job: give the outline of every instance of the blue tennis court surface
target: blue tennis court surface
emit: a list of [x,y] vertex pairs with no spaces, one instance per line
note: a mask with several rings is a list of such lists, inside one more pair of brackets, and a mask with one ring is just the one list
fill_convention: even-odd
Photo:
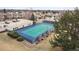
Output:
[[54,30],[54,28],[53,24],[49,23],[39,23],[41,24],[31,25],[32,26],[21,28],[23,29],[19,29],[15,32],[19,33],[19,35],[20,35],[27,40],[32,43],[33,43],[38,39],[36,38],[47,32],[48,31]]

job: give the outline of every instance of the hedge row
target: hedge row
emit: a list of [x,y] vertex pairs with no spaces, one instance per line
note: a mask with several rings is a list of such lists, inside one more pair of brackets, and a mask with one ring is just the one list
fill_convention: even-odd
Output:
[[10,31],[6,34],[9,36],[13,38],[17,39],[17,41],[23,41],[24,39],[15,31]]

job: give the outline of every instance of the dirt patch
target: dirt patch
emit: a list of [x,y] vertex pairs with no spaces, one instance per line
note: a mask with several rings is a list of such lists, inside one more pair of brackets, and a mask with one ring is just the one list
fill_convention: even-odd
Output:
[[[0,33],[0,51],[47,51],[51,50],[51,46],[50,45],[49,41],[52,37],[53,40],[53,36],[54,34],[51,35],[47,38],[46,38],[38,44],[36,45],[37,44],[32,44],[30,43],[25,40],[23,42],[19,42],[15,39],[9,38],[11,37],[7,36],[7,32],[3,32],[5,33]],[[52,50],[56,50],[57,49],[52,49]]]

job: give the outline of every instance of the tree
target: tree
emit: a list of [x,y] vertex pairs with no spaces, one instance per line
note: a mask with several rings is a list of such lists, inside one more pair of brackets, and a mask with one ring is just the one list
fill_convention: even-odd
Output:
[[34,22],[35,18],[35,17],[33,13],[32,14],[30,20],[33,20]]
[[6,11],[6,9],[3,9],[4,17],[4,22],[7,18]]
[[6,9],[3,9],[3,12],[6,13]]
[[32,14],[30,20],[34,21],[33,22],[34,25],[36,23],[36,19],[33,13]]
[[57,47],[58,46],[64,48],[62,49],[66,51],[69,50],[79,50],[79,10],[77,8],[73,11],[66,11],[59,21],[60,22],[56,22],[55,25],[55,35],[56,33],[55,38],[54,40],[50,40],[50,43],[52,47]]

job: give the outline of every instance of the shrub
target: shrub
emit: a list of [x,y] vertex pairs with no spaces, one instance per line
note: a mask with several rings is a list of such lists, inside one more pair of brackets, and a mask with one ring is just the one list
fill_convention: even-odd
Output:
[[18,41],[20,42],[24,40],[22,37],[18,37],[17,40]]
[[24,40],[17,32],[14,31],[10,31],[6,34],[9,36],[13,38],[18,39],[16,40],[20,42]]
[[18,38],[19,37],[18,33],[15,32],[15,31],[11,31],[7,33],[7,35],[13,38]]

